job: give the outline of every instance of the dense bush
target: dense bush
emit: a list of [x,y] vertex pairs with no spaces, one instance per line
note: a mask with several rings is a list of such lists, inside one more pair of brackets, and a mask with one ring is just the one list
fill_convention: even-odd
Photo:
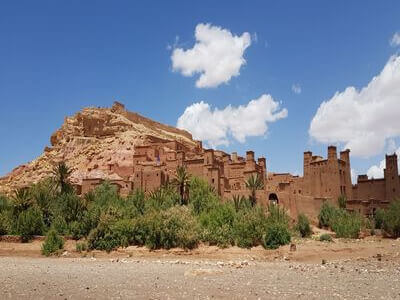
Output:
[[385,232],[385,233],[394,238],[396,238],[400,237],[400,200],[397,200],[392,202],[389,206],[389,208],[385,211],[383,221],[383,228]]
[[319,213],[318,217],[319,223],[319,227],[327,227],[331,226],[331,222],[335,216],[336,212],[337,212],[337,208],[327,202],[324,202],[321,207],[320,213]]
[[[361,230],[367,223],[365,219],[360,215],[358,213],[346,211],[344,208],[338,208],[332,205],[325,201],[322,206],[318,217],[319,219],[319,227],[329,227],[335,232],[337,237],[342,238],[358,238]],[[345,199],[344,196],[340,198]]]
[[271,223],[267,226],[265,235],[264,235],[262,244],[264,248],[271,249],[275,249],[282,245],[285,245],[291,242],[291,236],[288,225],[282,222],[277,222],[275,223]]
[[162,187],[161,187],[151,193],[150,194],[146,202],[145,206],[146,210],[165,210],[179,204],[181,201],[180,197],[175,188],[171,185],[167,185]]
[[333,219],[331,222],[331,229],[335,232],[337,237],[342,238],[358,238],[360,233],[362,224],[362,220],[361,216],[355,213],[350,213],[344,210],[337,210]]
[[303,237],[307,237],[311,236],[312,232],[309,220],[306,215],[302,214],[299,214],[298,219],[296,226],[296,228],[299,232],[302,238]]
[[345,195],[340,195],[338,198],[338,204],[339,208],[344,209],[346,208],[346,204],[347,200]]
[[48,256],[57,252],[62,249],[63,249],[64,243],[64,239],[60,236],[58,234],[56,230],[52,229],[48,231],[48,233],[44,242],[42,245],[42,254],[46,256]]
[[228,247],[234,243],[233,226],[235,220],[236,214],[235,210],[230,203],[218,203],[213,209],[208,212],[204,212],[199,216],[199,220],[201,228],[201,237],[202,241],[207,242],[211,245],[216,245],[222,247]]
[[8,211],[5,210],[0,212],[0,235],[3,235],[10,234],[12,230],[12,213],[9,211]]
[[151,249],[163,248],[170,249],[168,248],[179,247],[189,249],[196,247],[199,241],[199,234],[197,221],[188,208],[186,207],[175,206],[165,211],[160,212],[156,211],[151,212],[136,224],[135,228],[140,230],[135,232],[137,237],[142,233],[146,233],[146,236],[141,238],[145,245]]
[[384,220],[385,216],[385,211],[383,209],[379,208],[376,211],[374,218],[375,226],[376,229],[382,229],[383,227]]
[[67,223],[80,220],[82,217],[82,215],[86,208],[84,207],[82,199],[74,193],[69,193],[63,194],[57,197],[56,203],[55,214],[63,217]]
[[198,226],[195,217],[191,215],[190,210],[186,207],[175,206],[164,211],[157,210],[153,210],[144,215],[132,220],[125,219],[114,222],[109,222],[103,221],[94,229],[90,233],[88,239],[89,248],[110,251],[121,246],[125,247],[131,244],[138,245],[145,245],[151,249],[165,248],[166,249],[177,247],[188,249],[194,248],[199,243]]
[[325,233],[325,234],[320,235],[319,240],[323,242],[325,241],[330,242],[332,241],[332,239],[331,235]]
[[6,196],[0,195],[0,235],[5,235],[11,233],[13,220],[12,212],[12,208],[10,203]]
[[23,242],[27,242],[31,239],[33,235],[42,235],[45,228],[43,220],[41,211],[35,207],[31,207],[26,210],[21,212],[18,216],[17,223],[17,232],[21,237]]
[[191,177],[190,182],[190,194],[189,205],[195,214],[198,215],[204,212],[208,212],[218,204],[220,200],[216,194],[206,181],[200,178],[195,177]]
[[288,244],[291,240],[291,236],[289,222],[290,219],[285,209],[277,205],[269,205],[268,210],[268,215],[266,221],[266,228],[264,236],[263,234],[262,244],[264,248],[271,249],[275,249],[282,245]]
[[[84,237],[87,241],[87,248],[110,251],[118,247],[133,245],[147,246],[152,249],[179,247],[189,249],[197,246],[200,241],[222,247],[233,245],[249,248],[260,244],[271,249],[290,242],[289,218],[284,210],[276,206],[271,206],[267,210],[258,206],[253,207],[247,198],[240,196],[237,200],[223,202],[205,180],[194,177],[184,178],[186,188],[184,195],[180,194],[176,185],[168,184],[150,193],[136,190],[126,197],[121,197],[114,186],[107,181],[82,197],[78,197],[68,181],[70,171],[69,167],[59,165],[55,170],[55,176],[27,188],[16,191],[12,201],[0,195],[0,234],[20,234],[25,242],[33,236],[48,233],[49,244],[58,235],[71,236],[78,240]],[[44,252],[53,249],[48,245]]]
[[259,245],[261,244],[263,235],[265,234],[266,226],[266,216],[261,208],[255,207],[256,208],[242,210],[237,213],[237,216],[234,221],[233,228],[235,243],[238,247],[248,248]]
[[[127,238],[127,235],[120,236],[120,231],[112,230],[116,228],[109,224],[105,223],[100,223],[97,227],[90,232],[88,238],[88,247],[91,249],[105,250],[105,251],[109,252],[120,246],[126,246],[125,242]],[[118,222],[123,222],[122,220]]]

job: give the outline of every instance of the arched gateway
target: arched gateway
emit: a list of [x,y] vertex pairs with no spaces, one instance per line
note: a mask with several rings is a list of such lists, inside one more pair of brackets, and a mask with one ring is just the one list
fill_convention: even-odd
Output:
[[277,193],[273,193],[269,194],[269,204],[279,204],[279,200],[277,195],[275,194]]

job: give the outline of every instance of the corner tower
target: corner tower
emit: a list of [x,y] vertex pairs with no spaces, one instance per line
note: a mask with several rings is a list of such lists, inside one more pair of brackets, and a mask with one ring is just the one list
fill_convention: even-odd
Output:
[[400,195],[400,184],[398,170],[398,165],[397,156],[395,153],[392,155],[386,155],[385,160],[386,158],[386,167],[384,171],[385,185],[385,191],[386,195],[385,196],[386,200],[391,201],[399,195]]

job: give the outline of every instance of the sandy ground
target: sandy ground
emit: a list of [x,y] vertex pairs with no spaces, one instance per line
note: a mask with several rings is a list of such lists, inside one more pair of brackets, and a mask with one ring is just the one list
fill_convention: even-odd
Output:
[[67,241],[64,253],[59,257],[44,258],[40,254],[41,240],[36,240],[28,244],[0,242],[0,299],[79,299],[83,298],[98,299],[211,299],[296,299],[400,299],[400,240],[383,239],[378,237],[370,237],[360,240],[336,240],[332,243],[321,242],[310,239],[295,240],[296,251],[290,251],[289,245],[276,250],[265,250],[260,247],[247,250],[234,247],[226,249],[202,246],[195,250],[186,252],[180,249],[153,251],[136,247],[129,247],[109,254],[98,251],[83,254],[75,252],[75,241]]

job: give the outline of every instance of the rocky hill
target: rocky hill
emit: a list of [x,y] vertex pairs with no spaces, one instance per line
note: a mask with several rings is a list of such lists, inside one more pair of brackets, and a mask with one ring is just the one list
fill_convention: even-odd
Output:
[[97,177],[102,174],[107,174],[110,164],[116,163],[127,166],[132,164],[132,157],[135,145],[141,145],[151,138],[159,138],[179,141],[190,147],[196,145],[190,133],[179,129],[156,122],[132,112],[127,111],[122,104],[115,102],[111,108],[86,108],[72,116],[65,118],[64,124],[50,137],[51,147],[45,147],[43,154],[34,160],[18,167],[4,177],[0,178],[0,192],[9,193],[17,188],[32,184],[50,175],[54,165],[63,160],[74,169],[72,176],[72,182],[79,183],[84,177]]

